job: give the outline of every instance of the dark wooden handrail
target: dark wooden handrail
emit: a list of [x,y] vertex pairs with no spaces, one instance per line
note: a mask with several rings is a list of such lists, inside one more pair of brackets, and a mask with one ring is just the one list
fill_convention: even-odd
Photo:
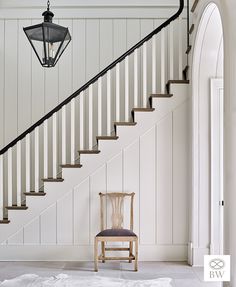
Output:
[[140,47],[146,42],[150,39],[156,34],[160,32],[161,30],[167,26],[173,21],[179,17],[182,12],[184,8],[184,0],[179,0],[179,8],[177,12],[166,21],[141,40],[122,55],[113,62],[110,64],[100,72],[94,77],[76,91],[70,96],[49,112],[43,117],[24,132],[6,146],[0,151],[0,155],[3,154],[10,148],[17,144],[17,142],[23,139],[27,134],[31,133],[34,129],[42,124],[45,120],[49,119],[52,115],[60,110],[63,106],[67,104],[74,98],[78,96],[81,92],[85,90],[92,84],[114,67],[116,66],[116,64],[122,61],[129,55],[133,53],[136,49]]

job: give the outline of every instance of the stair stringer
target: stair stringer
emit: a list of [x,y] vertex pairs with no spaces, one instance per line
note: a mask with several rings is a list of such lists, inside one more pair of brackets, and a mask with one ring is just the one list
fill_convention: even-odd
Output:
[[152,112],[135,112],[135,120],[138,124],[132,127],[124,126],[117,126],[117,133],[119,139],[112,141],[100,140],[98,148],[101,152],[97,154],[88,155],[83,153],[80,157],[80,161],[83,166],[82,168],[74,169],[62,168],[62,177],[64,181],[59,183],[51,182],[45,182],[44,191],[46,192],[46,196],[42,197],[27,197],[26,205],[30,208],[24,211],[14,210],[9,210],[9,219],[11,220],[10,224],[2,225],[0,227],[0,244],[4,247],[8,239],[11,238],[31,222],[39,217],[43,212],[62,198],[74,188],[82,183],[89,175],[93,173],[113,157],[147,131],[155,124],[168,114],[170,111],[184,103],[188,98],[188,84],[171,84],[171,88],[170,92],[174,95],[170,98],[153,98],[153,107],[156,110]]

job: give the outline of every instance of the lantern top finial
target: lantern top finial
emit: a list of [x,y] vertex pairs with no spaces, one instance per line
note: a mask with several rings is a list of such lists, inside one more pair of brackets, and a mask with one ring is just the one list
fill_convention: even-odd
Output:
[[44,22],[48,22],[52,23],[52,19],[54,16],[54,15],[50,10],[50,1],[48,0],[47,3],[47,10],[44,12],[43,12],[42,16],[44,16]]

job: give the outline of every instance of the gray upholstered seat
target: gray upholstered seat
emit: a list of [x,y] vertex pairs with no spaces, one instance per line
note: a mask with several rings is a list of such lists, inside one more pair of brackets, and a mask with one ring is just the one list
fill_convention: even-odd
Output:
[[96,235],[97,237],[102,236],[100,237],[109,236],[136,236],[136,234],[132,231],[128,229],[106,229],[102,231]]

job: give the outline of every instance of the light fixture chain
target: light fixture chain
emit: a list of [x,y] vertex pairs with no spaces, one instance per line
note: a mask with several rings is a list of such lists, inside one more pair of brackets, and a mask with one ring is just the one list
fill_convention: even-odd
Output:
[[47,9],[49,12],[50,6],[50,1],[48,0],[47,3]]

